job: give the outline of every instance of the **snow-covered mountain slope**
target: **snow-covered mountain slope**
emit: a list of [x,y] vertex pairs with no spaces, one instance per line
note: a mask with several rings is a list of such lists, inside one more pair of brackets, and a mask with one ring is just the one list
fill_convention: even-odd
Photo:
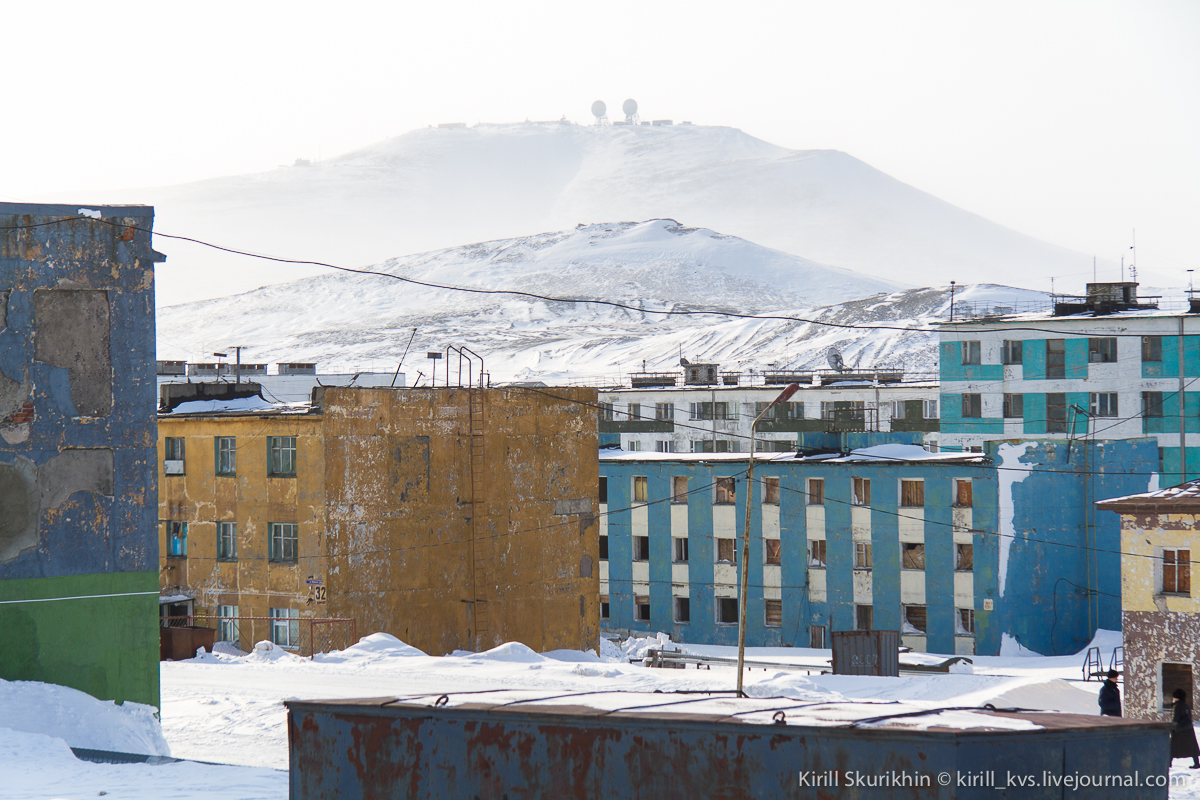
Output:
[[[900,182],[845,153],[831,150],[791,151],[732,128],[701,126],[582,126],[563,122],[420,129],[331,160],[173,187],[104,193],[94,200],[151,203],[157,208],[156,229],[261,253],[354,266],[377,263],[392,256],[603,221],[672,217],[820,262],[912,285],[979,282],[1003,275],[1006,281],[1042,287],[1048,277],[1089,272],[1092,258],[1026,237]],[[236,292],[318,271],[286,268],[227,255],[182,242],[158,238],[155,246],[170,257],[158,270],[160,305]]]
[[[718,316],[671,316],[580,302],[554,302],[505,294],[462,293],[373,275],[333,272],[223,298],[161,308],[158,317],[158,358],[198,360],[234,344],[245,346],[244,359],[253,363],[317,362],[322,370],[395,368],[415,327],[417,331],[405,370],[413,380],[418,369],[430,372],[423,354],[461,344],[484,356],[493,380],[575,381],[637,370],[674,368],[681,354],[749,368],[767,366],[823,366],[827,347],[839,346],[849,364],[903,364],[914,370],[933,371],[936,360],[934,333],[911,331],[860,331],[785,320],[740,319]],[[777,313],[835,323],[877,323],[921,328],[944,315],[950,296],[944,289],[899,290],[895,284],[820,265],[705,229],[686,228],[669,219],[643,222],[588,225],[568,231],[476,244],[386,261],[374,270],[414,281],[492,290],[512,290],[570,299],[596,298],[628,304],[639,309],[718,310],[755,314]],[[1044,300],[1043,294],[1018,289],[970,287],[958,293],[962,300],[1009,305]]]

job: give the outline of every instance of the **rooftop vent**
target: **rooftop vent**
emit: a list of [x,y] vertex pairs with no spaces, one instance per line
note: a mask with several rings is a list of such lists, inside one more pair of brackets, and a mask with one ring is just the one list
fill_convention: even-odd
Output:
[[1138,282],[1115,282],[1111,283],[1086,283],[1086,296],[1055,296],[1054,316],[1065,316],[1088,313],[1097,316],[1129,310],[1158,308],[1157,302],[1140,302],[1143,301],[1158,301],[1158,297],[1139,298],[1137,294]]

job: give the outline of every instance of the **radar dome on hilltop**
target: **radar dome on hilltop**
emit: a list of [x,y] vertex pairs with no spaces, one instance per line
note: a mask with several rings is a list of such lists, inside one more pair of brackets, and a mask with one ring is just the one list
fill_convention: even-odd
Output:
[[601,100],[596,100],[591,107],[591,114],[595,117],[597,126],[607,124],[606,109],[606,104]]
[[622,110],[626,117],[626,123],[635,124],[638,122],[638,117],[637,113],[638,107],[637,101],[629,97],[622,105]]

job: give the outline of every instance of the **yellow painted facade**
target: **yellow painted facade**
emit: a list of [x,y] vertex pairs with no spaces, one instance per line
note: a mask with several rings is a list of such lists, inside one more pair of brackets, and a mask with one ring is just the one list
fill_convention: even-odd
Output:
[[[323,422],[320,414],[199,415],[161,415],[159,421],[160,518],[161,592],[194,594],[196,614],[218,614],[220,606],[237,607],[239,617],[269,617],[272,608],[297,609],[300,616],[328,616],[307,578],[324,579],[323,539],[325,527]],[[296,437],[295,477],[268,476],[268,444],[271,437]],[[297,527],[296,559],[269,558],[269,539],[271,523],[296,523]],[[234,475],[216,475],[217,437],[234,437],[236,453]],[[166,439],[184,440],[183,475],[165,474]],[[240,645],[245,649],[259,640],[271,638],[269,621],[240,623]],[[236,524],[236,550],[232,558],[218,557],[218,524],[223,522]],[[171,557],[171,522],[187,522],[186,558]]]
[[[328,388],[319,396],[319,409],[307,413],[163,414],[159,419],[161,592],[194,596],[197,614],[217,614],[221,606],[237,607],[239,617],[269,617],[272,609],[295,609],[299,616],[355,618],[359,635],[382,630],[433,654],[519,641],[537,650],[596,648],[599,636],[598,441],[594,389],[362,389]],[[270,437],[296,437],[295,477],[272,477],[267,469]],[[272,559],[269,546],[271,523],[296,523],[299,536],[294,560]],[[217,475],[217,437],[235,437],[236,467],[234,476]],[[237,558],[218,557],[218,526],[231,522],[237,525]],[[269,621],[240,623],[240,647],[272,637]],[[167,473],[168,439],[183,439],[183,475]],[[186,556],[172,556],[172,523],[187,522]]]

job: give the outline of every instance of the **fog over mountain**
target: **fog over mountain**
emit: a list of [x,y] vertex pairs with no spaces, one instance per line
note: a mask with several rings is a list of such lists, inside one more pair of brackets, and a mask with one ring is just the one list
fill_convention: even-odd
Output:
[[[1003,281],[1044,288],[1048,276],[1090,272],[1092,258],[1037,240],[993,223],[892,178],[848,154],[833,150],[792,150],[771,144],[733,128],[709,126],[588,126],[555,122],[420,129],[326,161],[171,187],[108,192],[85,200],[149,202],[157,207],[156,229],[271,255],[361,267],[400,255],[595,223],[670,217],[821,263],[908,285]],[[182,242],[158,238],[155,245],[170,257],[159,269],[159,305],[223,295],[319,272],[317,267],[253,261]]]

